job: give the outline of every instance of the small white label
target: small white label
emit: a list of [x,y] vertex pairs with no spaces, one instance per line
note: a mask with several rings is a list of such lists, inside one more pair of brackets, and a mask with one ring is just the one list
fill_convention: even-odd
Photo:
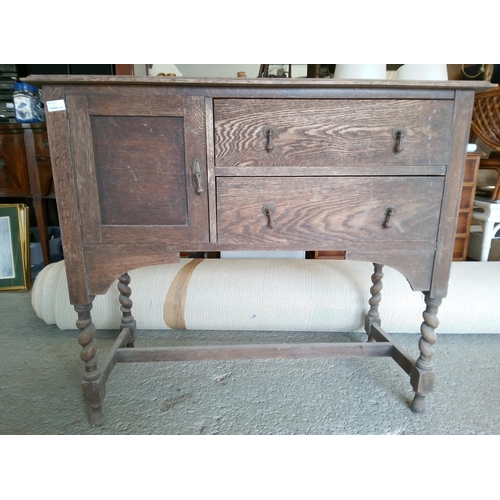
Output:
[[65,103],[66,102],[62,99],[58,100],[48,101],[46,103],[47,111],[49,112],[62,111],[66,110]]

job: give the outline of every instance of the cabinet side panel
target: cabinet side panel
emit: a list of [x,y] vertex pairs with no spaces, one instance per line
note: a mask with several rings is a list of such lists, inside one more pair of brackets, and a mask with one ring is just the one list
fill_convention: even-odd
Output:
[[[66,112],[61,111],[47,113],[47,129],[52,151],[51,158],[55,188],[57,193],[57,205],[62,239],[70,302],[72,304],[86,304],[90,302],[87,284],[82,242],[81,226],[77,195],[76,182],[73,161],[70,146],[70,135]],[[62,99],[64,95],[63,91],[57,88],[48,88],[45,94],[46,98]]]
[[433,271],[431,288],[430,293],[431,297],[444,298],[447,294],[457,223],[466,157],[466,149],[468,141],[474,96],[474,91],[457,91],[456,96],[453,117],[453,129],[450,159],[446,175],[438,237],[437,248]]

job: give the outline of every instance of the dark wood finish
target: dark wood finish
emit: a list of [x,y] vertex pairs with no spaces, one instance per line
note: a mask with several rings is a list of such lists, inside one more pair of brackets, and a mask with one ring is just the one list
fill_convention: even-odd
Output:
[[37,75],[33,74],[26,78],[22,78],[21,80],[41,85],[58,85],[62,83],[72,91],[74,86],[98,85],[155,86],[176,88],[181,87],[191,87],[201,89],[201,93],[206,93],[205,89],[216,87],[227,89],[244,89],[243,95],[248,88],[288,89],[293,88],[310,90],[315,88],[336,89],[362,89],[369,90],[376,94],[379,89],[402,89],[408,95],[408,90],[424,91],[427,98],[434,99],[434,93],[428,91],[446,90],[450,92],[447,98],[453,98],[454,90],[467,89],[480,92],[495,88],[495,85],[481,81],[430,81],[379,80],[341,79],[337,80],[331,79],[266,79],[211,78],[168,77],[158,76],[140,76],[62,75]]
[[435,353],[434,345],[437,340],[435,329],[440,325],[437,316],[438,309],[441,304],[441,300],[431,297],[429,292],[424,292],[426,308],[423,314],[424,320],[421,326],[421,338],[419,342],[420,355],[411,368],[410,375],[410,382],[415,392],[415,396],[411,405],[412,410],[418,413],[425,411],[425,396],[433,390],[435,379],[435,373],[432,360]]
[[115,74],[118,75],[126,75],[130,76],[134,75],[134,64],[115,64]]
[[[147,119],[139,117],[117,117],[97,116],[92,118],[91,133],[94,150],[98,193],[94,194],[101,203],[101,225],[187,225],[186,171],[174,167],[184,162],[183,124],[181,118],[148,117]],[[119,211],[115,208],[124,198],[135,209],[131,212]],[[149,194],[152,186],[158,186],[158,196],[152,211]],[[129,150],[119,149],[124,140],[130,144],[135,154],[132,158]],[[130,168],[135,159],[137,164]],[[169,158],[169,163],[165,163],[165,158]],[[167,170],[170,165],[172,170]]]
[[50,261],[47,213],[47,199],[55,198],[55,190],[52,173],[48,136],[44,124],[0,124],[0,197],[13,197],[32,198],[44,262],[47,265]]
[[1,132],[0,137],[0,196],[24,196],[28,197],[31,193],[29,179],[24,140],[24,135],[21,129],[0,127]]
[[374,323],[371,328],[371,340],[378,342],[389,342],[392,346],[392,351],[391,356],[406,373],[410,375],[412,367],[415,363],[415,361],[411,356],[407,354],[405,349],[381,328],[379,324]]
[[[47,121],[47,127],[51,143],[52,152],[51,156],[53,167],[54,180],[58,194],[57,202],[65,262],[67,271],[70,303],[74,305],[83,305],[91,303],[91,295],[87,286],[87,270],[85,265],[83,243],[80,223],[81,219],[77,194],[74,164],[73,160],[71,138],[66,113],[53,113]],[[61,95],[56,88],[47,95]],[[93,207],[89,207],[89,213],[84,213],[83,217],[91,216]]]
[[130,298],[131,294],[131,289],[129,286],[131,280],[128,273],[124,273],[119,279],[118,288],[120,295],[119,294],[120,309],[122,313],[122,317],[119,330],[128,329],[130,333],[127,344],[127,347],[133,347],[136,336],[136,322],[132,314],[132,310],[133,302]]
[[474,94],[473,90],[457,90],[455,99],[450,158],[446,175],[440,223],[431,287],[429,293],[429,298],[439,300],[446,297],[451,266],[460,200],[460,196],[466,159],[466,146],[468,142]]
[[319,343],[305,344],[257,344],[243,345],[175,347],[122,349],[118,351],[118,362],[139,362],[172,361],[217,360],[239,359],[294,358],[323,358],[346,357],[385,357],[392,356],[392,344],[360,343],[359,342],[340,344]]
[[[103,424],[102,405],[106,380],[117,362],[274,357],[391,356],[409,376],[416,395],[411,409],[422,412],[435,377],[432,362],[438,304],[446,294],[458,216],[469,123],[474,93],[492,86],[484,82],[380,82],[319,79],[201,79],[122,77],[32,77],[29,81],[44,86],[46,100],[64,99],[67,110],[48,113],[47,122],[65,249],[70,299],[78,312],[82,358],[85,362],[84,394],[94,425]],[[326,250],[333,248],[345,252],[345,259],[376,261],[365,328],[370,342],[305,345],[262,345],[123,349],[135,335],[128,270],[142,265],[174,261],[181,251],[258,250]],[[380,310],[383,264],[396,268],[405,276],[414,290],[424,291],[426,303],[419,356],[416,362],[381,329]],[[123,318],[119,337],[100,369],[96,367],[96,346],[90,311],[93,296],[104,292],[118,277]],[[398,137],[394,128],[404,129],[404,135]]]
[[373,326],[376,325],[380,326],[381,322],[381,319],[379,311],[379,305],[381,301],[381,291],[383,286],[382,282],[383,276],[383,265],[374,263],[374,272],[371,277],[373,286],[370,289],[371,296],[369,300],[370,309],[365,316],[365,330],[368,336],[369,341],[373,341]]
[[164,263],[179,262],[179,253],[170,252],[163,245],[139,244],[133,246],[133,253],[130,252],[131,249],[130,244],[117,244],[109,245],[103,244],[101,245],[84,245],[86,272],[88,280],[92,285],[92,294],[97,295],[106,293],[113,281],[129,270],[138,267],[154,265],[159,262]]
[[315,252],[314,250],[314,259],[339,260],[345,260],[345,250],[332,250],[320,251],[316,250]]
[[320,74],[320,69],[321,65],[319,64],[308,64],[307,67],[307,77],[310,78],[319,78]]
[[100,383],[101,373],[97,365],[98,361],[97,351],[96,330],[91,317],[92,301],[87,304],[74,306],[78,316],[76,324],[80,332],[78,337],[78,341],[82,348],[80,356],[85,365],[85,370],[82,385],[84,399],[91,412],[90,421],[93,425],[99,426],[104,424],[104,416],[100,402],[103,400],[105,392],[104,386]]
[[[283,100],[233,99],[229,100],[217,99],[214,104],[215,144],[215,163],[217,167],[302,166],[318,167],[332,165],[352,168],[367,167],[375,170],[380,166],[396,166],[402,171],[406,165],[444,166],[448,162],[453,102],[429,100],[344,100],[327,101],[319,100],[298,100],[290,102]],[[405,127],[404,154],[396,154],[393,133],[396,127]],[[272,155],[266,148],[267,140],[264,129],[275,124]]]
[[[293,243],[300,247],[306,240],[311,244],[330,244],[337,249],[339,241],[436,241],[443,186],[443,177],[365,177],[361,183],[359,178],[346,177],[246,178],[224,178],[217,180],[218,230],[218,243],[236,242],[241,244],[258,240],[263,246],[269,242]],[[386,217],[385,209],[390,203],[398,207],[392,228],[383,227]],[[273,203],[276,209],[274,227],[269,227],[267,218],[263,212],[263,206],[267,203]]]
[[[453,261],[465,261],[467,257],[467,253],[470,236],[470,229],[472,217],[473,202],[476,190],[477,176],[481,158],[485,156],[484,152],[479,151],[471,153],[467,153],[462,188],[454,247],[453,256]],[[324,251],[316,251],[313,257],[317,259],[340,260],[345,259],[345,251],[340,250]],[[381,173],[379,168],[378,172]]]
[[480,161],[484,153],[480,152],[468,153],[467,156],[465,166],[459,210],[456,234],[453,255],[453,261],[465,261],[467,257],[467,253],[470,236],[470,230],[472,218],[472,213],[478,173]]

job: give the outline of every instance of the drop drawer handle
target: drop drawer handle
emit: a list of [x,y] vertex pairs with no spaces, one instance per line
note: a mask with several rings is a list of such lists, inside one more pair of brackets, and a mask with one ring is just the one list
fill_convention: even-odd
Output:
[[273,151],[274,147],[272,140],[276,132],[276,129],[272,126],[266,126],[264,130],[265,135],[267,139],[266,150],[269,152]]
[[268,227],[272,229],[275,227],[274,212],[275,214],[275,205],[271,203],[269,203],[264,205],[262,209],[263,213],[267,216],[268,220]]
[[404,149],[403,143],[403,139],[406,135],[406,130],[402,127],[396,127],[393,132],[393,137],[396,141],[395,148],[395,153],[400,154]]
[[386,218],[383,224],[383,227],[388,229],[392,227],[392,219],[397,209],[396,205],[392,204],[388,204],[384,209],[384,212],[386,216]]

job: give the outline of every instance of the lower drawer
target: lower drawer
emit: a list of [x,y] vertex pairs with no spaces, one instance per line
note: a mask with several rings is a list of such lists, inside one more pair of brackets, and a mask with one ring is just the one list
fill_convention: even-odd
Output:
[[217,182],[217,239],[219,243],[262,243],[262,245],[291,244],[303,249],[324,248],[325,244],[343,241],[436,241],[444,181],[442,177],[297,177],[284,178],[266,177],[218,177]]

